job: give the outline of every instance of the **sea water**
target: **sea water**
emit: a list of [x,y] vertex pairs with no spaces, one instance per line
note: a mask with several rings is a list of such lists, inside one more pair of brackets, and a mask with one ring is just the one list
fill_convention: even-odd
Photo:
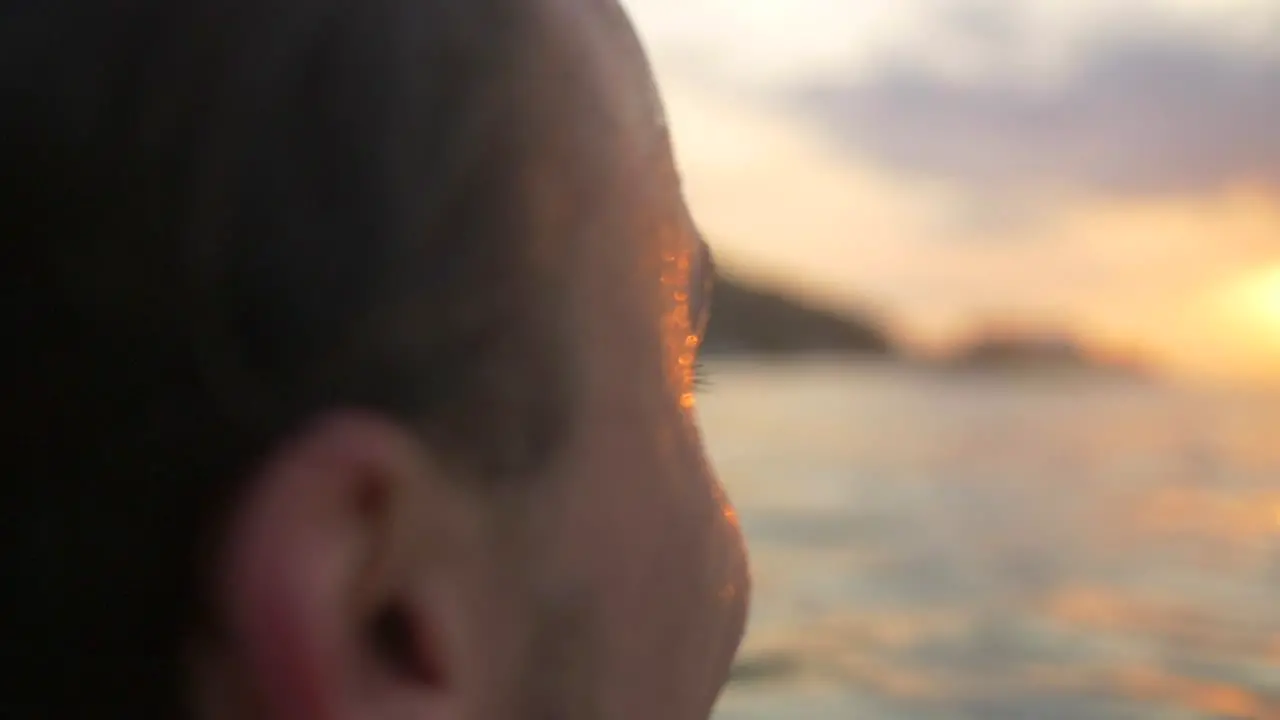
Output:
[[942,373],[884,365],[810,361],[770,365],[738,361],[714,364],[699,407],[709,451],[739,511],[752,556],[754,595],[749,632],[716,720],[1242,718],[1280,718],[1280,399],[1259,393],[1207,391],[1119,378]]

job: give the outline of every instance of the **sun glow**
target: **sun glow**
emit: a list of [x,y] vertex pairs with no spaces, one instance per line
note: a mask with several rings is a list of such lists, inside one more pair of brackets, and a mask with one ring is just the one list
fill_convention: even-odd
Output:
[[1274,332],[1280,342],[1280,264],[1247,278],[1235,288],[1233,295],[1242,313],[1259,323],[1259,330]]
[[1253,344],[1280,351],[1280,265],[1274,265],[1264,269],[1252,272],[1226,286],[1219,298],[1219,310],[1229,318],[1237,331],[1247,335]]
[[1204,332],[1206,358],[1221,371],[1228,371],[1237,376],[1256,379],[1271,384],[1280,382],[1280,264],[1275,264],[1245,273],[1221,286],[1210,296],[1206,314],[1201,315],[1196,323]]

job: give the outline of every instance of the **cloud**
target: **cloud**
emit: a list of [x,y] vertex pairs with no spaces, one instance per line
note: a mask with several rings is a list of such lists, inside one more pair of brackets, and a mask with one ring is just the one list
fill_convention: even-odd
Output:
[[[893,169],[958,184],[986,196],[1014,191],[1154,196],[1202,195],[1241,185],[1262,185],[1280,189],[1280,59],[1229,45],[1172,33],[1118,36],[1097,43],[1070,72],[1055,81],[1028,82],[1008,77],[962,80],[912,67],[892,66],[874,76],[844,83],[811,84],[788,94],[788,99],[849,148]],[[1005,28],[983,25],[978,33],[1003,38]]]

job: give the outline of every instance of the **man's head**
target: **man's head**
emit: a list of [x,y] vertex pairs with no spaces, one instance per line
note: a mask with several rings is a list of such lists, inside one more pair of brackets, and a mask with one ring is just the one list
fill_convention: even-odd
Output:
[[641,51],[613,0],[126,1],[50,0],[4,3],[0,49],[4,322],[7,336],[3,502],[5,653],[12,653],[0,698],[5,717],[468,718],[702,718],[709,712],[741,633],[747,581],[738,532],[705,464],[692,415],[692,375],[711,264],[681,201],[664,126]]

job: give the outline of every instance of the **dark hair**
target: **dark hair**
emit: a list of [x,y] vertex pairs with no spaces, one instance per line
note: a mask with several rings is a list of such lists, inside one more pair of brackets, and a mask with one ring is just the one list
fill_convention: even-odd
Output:
[[458,2],[324,1],[5,1],[0,19],[0,117],[3,317],[6,338],[3,461],[4,644],[7,661],[0,705],[4,717],[174,717],[184,714],[182,644],[203,613],[203,556],[247,472],[276,441],[317,412],[339,404],[376,410],[415,425],[441,453],[488,479],[530,472],[548,457],[569,420],[561,344],[567,336],[555,241],[568,230],[530,191],[553,176],[564,194],[587,200],[605,170],[573,154],[573,133],[607,132],[606,121],[584,131],[582,61],[556,45],[532,2],[493,0]]

